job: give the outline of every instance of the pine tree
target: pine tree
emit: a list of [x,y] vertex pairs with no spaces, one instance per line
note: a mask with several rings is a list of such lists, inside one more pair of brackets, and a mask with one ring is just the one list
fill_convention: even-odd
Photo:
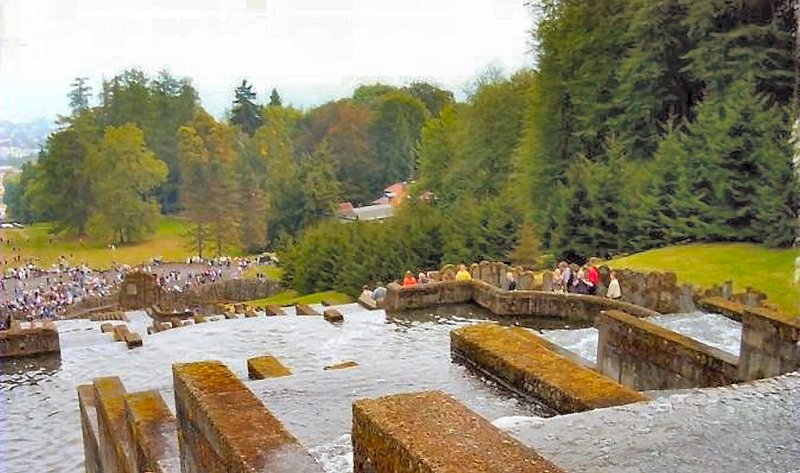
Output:
[[261,107],[256,104],[257,95],[253,88],[252,84],[248,84],[247,80],[243,80],[241,84],[235,90],[235,97],[232,110],[231,123],[240,126],[243,131],[249,136],[253,135],[263,122]]
[[270,98],[268,106],[273,107],[282,107],[282,100],[277,90],[278,89],[273,88],[270,95]]
[[69,104],[73,117],[89,109],[89,101],[91,97],[91,86],[87,85],[88,78],[84,77],[76,77],[71,85],[72,88],[68,94]]
[[508,256],[512,264],[516,266],[521,266],[527,269],[539,269],[541,261],[541,255],[540,242],[535,232],[533,225],[529,220],[525,220],[521,226],[518,233],[516,246]]
[[303,213],[303,225],[307,226],[314,222],[324,218],[332,216],[340,198],[341,187],[336,177],[333,165],[333,157],[327,142],[323,141],[303,160],[301,172],[302,176],[304,200]]

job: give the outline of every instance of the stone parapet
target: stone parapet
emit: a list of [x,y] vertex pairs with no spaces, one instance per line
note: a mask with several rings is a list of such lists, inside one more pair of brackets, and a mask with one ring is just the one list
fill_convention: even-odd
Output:
[[739,362],[739,376],[746,380],[750,380],[773,376],[800,369],[800,318],[789,316],[763,308],[747,308],[742,318],[742,332]]
[[136,472],[163,473],[180,473],[180,466],[176,420],[158,391],[143,391],[125,396],[125,407],[129,438],[131,442],[130,448]]
[[560,413],[569,413],[648,400],[646,396],[622,385],[550,349],[550,343],[528,330],[517,327],[504,327],[494,324],[486,323],[464,327],[451,331],[451,352],[456,360],[465,362],[468,366],[499,381],[502,385],[527,398],[541,403]]
[[321,469],[283,426],[227,367],[221,363],[211,361],[173,365],[173,373],[181,464],[182,473],[265,472],[322,473]]
[[396,395],[356,401],[353,405],[352,437],[354,456],[354,473],[558,473],[563,470],[500,430],[441,391]]
[[48,321],[43,323],[33,323],[33,326],[28,328],[20,328],[19,323],[14,323],[9,330],[0,331],[0,358],[11,358],[51,354],[55,353],[60,354],[60,340],[58,330],[54,323]]
[[514,291],[504,290],[480,280],[458,282],[454,281],[433,283],[416,286],[401,286],[397,284],[389,284],[383,307],[389,310],[401,310],[416,309],[441,305],[473,302],[489,310],[497,315],[510,316],[533,316],[559,318],[576,321],[592,323],[602,310],[622,310],[640,317],[647,317],[659,315],[659,313],[649,309],[624,302],[595,296],[524,290]]
[[697,303],[698,307],[708,312],[719,313],[730,319],[741,322],[745,311],[748,307],[742,304],[720,297],[710,297],[699,299]]
[[721,386],[738,382],[737,358],[733,355],[652,323],[618,311],[605,311],[597,320],[596,326],[599,332],[597,366],[600,371],[614,380],[638,390],[655,390]]

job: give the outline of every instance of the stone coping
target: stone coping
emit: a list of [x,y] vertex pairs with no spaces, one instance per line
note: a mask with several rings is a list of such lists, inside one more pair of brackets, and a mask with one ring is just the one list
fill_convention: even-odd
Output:
[[622,385],[550,349],[550,343],[526,329],[515,327],[504,327],[496,324],[484,323],[464,327],[451,331],[451,350],[454,357],[502,382],[516,391],[561,413],[569,413],[648,400],[646,396]]
[[561,469],[534,451],[495,427],[490,422],[471,411],[448,395],[440,391],[393,395],[375,399],[358,400],[353,405],[353,422],[352,433],[354,456],[354,473],[546,473],[562,473]]
[[795,317],[763,307],[746,307],[744,315],[764,319],[776,325],[786,326],[787,329],[800,330],[800,317]]
[[721,314],[729,318],[738,322],[741,322],[743,315],[748,306],[720,297],[709,297],[697,300],[697,305],[704,310]]
[[247,366],[248,374],[251,379],[261,379],[288,376],[292,374],[292,371],[284,365],[276,358],[270,355],[266,355],[249,358],[247,361]]
[[133,446],[137,469],[154,473],[180,473],[180,464],[176,420],[158,391],[152,390],[128,394],[125,398],[125,406],[128,427]]
[[127,393],[119,377],[101,377],[94,379],[93,383],[98,422],[98,439],[101,462],[104,471],[114,471],[124,473],[133,472],[133,458],[129,449],[128,430],[126,424],[125,404],[124,398]]
[[[666,328],[632,316],[626,313],[618,311],[611,310],[603,312],[602,317],[615,320],[629,326],[634,329],[652,334],[652,336],[662,339],[690,350],[719,360],[734,367],[738,362],[738,357],[730,353],[709,345]],[[661,343],[660,349],[663,350],[665,344]]]
[[295,439],[229,368],[220,362],[208,361],[173,365],[173,373],[182,465],[191,464],[195,468],[183,471],[199,472],[214,468],[220,471],[245,472],[266,472],[321,473],[321,469]]

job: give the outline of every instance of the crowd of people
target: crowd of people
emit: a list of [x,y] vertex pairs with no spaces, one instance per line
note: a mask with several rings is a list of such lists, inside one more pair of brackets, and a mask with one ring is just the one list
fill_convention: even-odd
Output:
[[[580,266],[561,261],[552,272],[552,291],[558,293],[570,293],[588,295],[597,295],[598,287],[600,287],[600,273],[596,265],[590,264]],[[406,271],[402,279],[396,282],[403,286],[410,286],[425,285],[440,279],[432,277],[431,273],[420,272],[416,275],[411,271]],[[612,270],[606,292],[602,295],[611,299],[620,299],[622,295],[617,273]],[[441,281],[453,280],[458,281],[468,281],[472,279],[472,275],[464,264],[460,264],[454,276],[446,272],[441,274]],[[367,296],[379,301],[385,296],[386,290],[382,283],[378,283],[373,290],[368,286],[363,287],[362,296]],[[514,272],[508,271],[505,276],[504,289],[513,291],[518,289],[518,282]],[[375,295],[377,290],[379,297]]]

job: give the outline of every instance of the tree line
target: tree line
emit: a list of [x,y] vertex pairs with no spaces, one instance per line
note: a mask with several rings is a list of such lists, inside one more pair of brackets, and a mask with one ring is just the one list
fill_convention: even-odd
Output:
[[[36,165],[29,165],[7,191],[10,213],[26,220],[54,220],[62,230],[81,233],[110,228],[121,242],[142,236],[155,213],[182,214],[192,226],[186,240],[200,253],[220,254],[234,247],[250,250],[281,249],[287,282],[305,292],[333,287],[355,293],[365,281],[392,279],[406,269],[431,269],[442,264],[492,259],[537,266],[559,258],[606,257],[665,245],[699,241],[747,241],[787,247],[795,240],[798,214],[798,176],[792,169],[791,127],[798,114],[796,23],[788,2],[709,0],[542,0],[533,4],[539,18],[533,30],[537,66],[505,76],[491,70],[477,78],[465,100],[455,101],[451,92],[421,81],[401,88],[378,83],[357,88],[352,96],[303,111],[285,104],[275,89],[263,105],[247,81],[235,89],[231,111],[220,121],[204,111],[189,80],[162,74],[152,79],[130,70],[104,83],[96,105],[91,106],[80,80],[73,85],[73,113],[49,139]],[[412,181],[408,200],[390,221],[342,224],[331,218],[337,202],[370,203],[389,183]],[[140,176],[124,162],[127,158],[147,172]],[[147,217],[127,215],[112,223],[121,208]]]

